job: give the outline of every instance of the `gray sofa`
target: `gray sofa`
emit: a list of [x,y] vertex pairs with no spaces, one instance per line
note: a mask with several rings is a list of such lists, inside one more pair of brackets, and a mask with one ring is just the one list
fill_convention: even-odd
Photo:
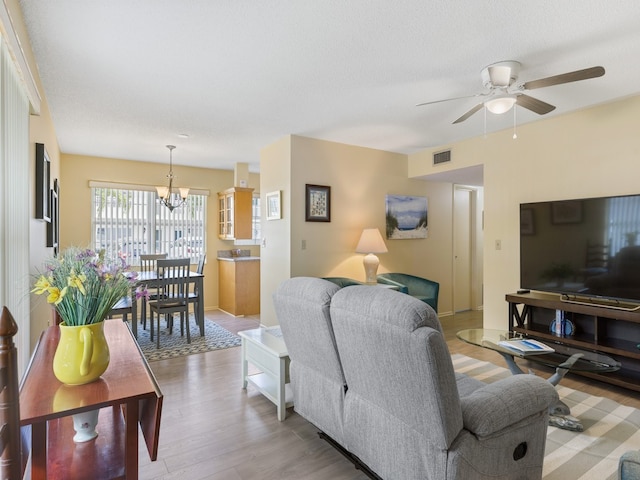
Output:
[[343,288],[319,278],[298,277],[283,281],[273,296],[276,311],[291,360],[290,376],[296,411],[336,442],[342,450],[385,480],[402,479],[541,479],[549,406],[558,399],[555,389],[547,381],[532,375],[516,375],[489,385],[455,372],[438,318],[430,305],[392,290],[365,286]]

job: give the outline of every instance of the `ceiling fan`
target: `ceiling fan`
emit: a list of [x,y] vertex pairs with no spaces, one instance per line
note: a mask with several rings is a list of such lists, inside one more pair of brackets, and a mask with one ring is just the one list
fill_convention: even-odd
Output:
[[484,106],[492,113],[499,114],[509,111],[515,104],[541,115],[547,114],[557,107],[523,93],[525,91],[599,77],[604,75],[605,69],[600,66],[593,67],[522,83],[516,83],[521,65],[518,61],[503,61],[485,67],[481,72],[482,81],[486,91],[482,93],[422,103],[415,105],[420,106],[467,98],[480,97],[484,99],[452,123],[456,124],[465,121]]

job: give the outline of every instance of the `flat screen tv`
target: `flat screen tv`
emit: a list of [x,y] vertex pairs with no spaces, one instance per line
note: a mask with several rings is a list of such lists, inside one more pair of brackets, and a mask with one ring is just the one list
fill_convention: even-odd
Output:
[[520,288],[561,294],[563,299],[592,301],[601,299],[607,302],[640,304],[640,195],[621,196],[526,203],[520,205]]

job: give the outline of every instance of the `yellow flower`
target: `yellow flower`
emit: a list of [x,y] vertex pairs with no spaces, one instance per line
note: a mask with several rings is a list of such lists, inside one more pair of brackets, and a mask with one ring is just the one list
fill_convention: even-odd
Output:
[[39,295],[44,293],[48,291],[51,286],[50,280],[43,275],[44,276],[40,276],[40,277],[34,285],[34,287],[31,292]]
[[78,288],[83,295],[87,295],[83,284],[86,280],[86,275],[82,274],[78,275],[72,270],[70,275],[68,278],[68,285],[72,287]]
[[48,290],[49,294],[47,298],[47,302],[57,305],[62,301],[67,291],[67,287],[60,290],[56,287],[50,287]]

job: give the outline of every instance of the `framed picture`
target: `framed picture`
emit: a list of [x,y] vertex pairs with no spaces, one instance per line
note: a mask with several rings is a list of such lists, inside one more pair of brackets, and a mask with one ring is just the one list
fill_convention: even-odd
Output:
[[267,220],[277,220],[282,218],[281,213],[281,194],[280,190],[275,192],[267,193],[266,196],[266,214]]
[[535,233],[534,214],[533,209],[529,208],[522,208],[520,215],[520,229],[521,235],[534,235]]
[[49,203],[50,197],[50,161],[44,145],[40,143],[36,143],[36,187],[35,189],[36,193],[35,218],[50,222],[50,207]]
[[559,201],[551,203],[551,218],[552,224],[565,224],[582,223],[582,202],[579,200],[570,200],[568,201]]
[[386,195],[386,235],[387,239],[418,239],[427,238],[428,230],[428,203],[426,197],[418,196],[394,195]]
[[305,207],[306,205],[305,214],[306,212],[305,220],[313,222],[330,222],[330,191],[331,187],[326,186],[306,184]]
[[53,187],[50,191],[50,217],[51,221],[47,224],[47,240],[46,247],[53,247],[53,252],[56,257],[59,250],[59,194],[60,192],[58,179],[54,179],[53,183]]

